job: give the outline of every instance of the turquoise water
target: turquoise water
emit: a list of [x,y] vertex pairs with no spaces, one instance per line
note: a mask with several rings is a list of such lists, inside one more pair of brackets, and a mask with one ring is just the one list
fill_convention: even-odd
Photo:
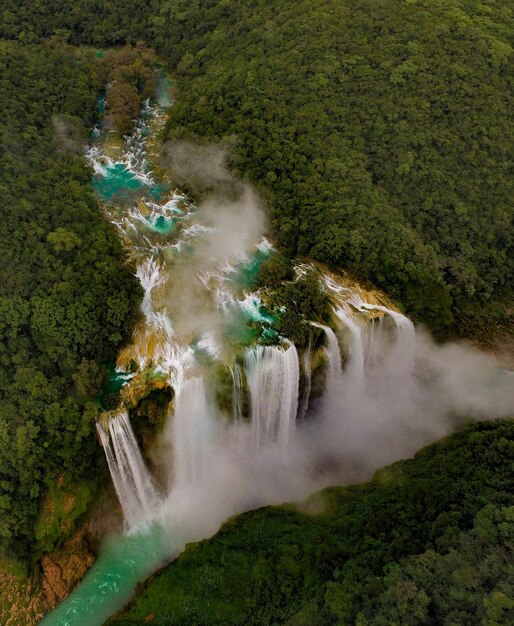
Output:
[[110,537],[104,541],[97,561],[71,595],[41,622],[41,626],[100,626],[109,617],[124,606],[134,593],[137,583],[142,581],[167,561],[162,555],[172,555],[173,547],[170,538],[161,526],[155,524],[149,529],[135,533]]
[[267,345],[275,345],[279,343],[281,339],[279,333],[275,330],[271,328],[265,328],[262,332],[259,339],[263,343]]
[[121,388],[132,376],[132,374],[118,371],[111,365],[109,368],[109,377],[103,393],[103,397],[113,394],[117,393]]
[[121,162],[111,164],[105,168],[106,175],[104,176],[98,174],[93,177],[93,186],[96,193],[103,201],[111,201],[115,200],[118,202],[129,201],[133,201],[135,197],[141,197],[146,194],[150,195],[154,200],[159,200],[168,187],[166,184],[149,184],[136,175]]
[[257,282],[261,266],[269,257],[272,251],[268,250],[257,250],[257,251],[250,260],[240,266],[231,279],[236,289],[254,288]]
[[112,200],[115,196],[132,197],[134,193],[145,188],[145,183],[132,172],[122,163],[115,163],[106,168],[106,176],[96,175],[93,180],[93,186],[95,191],[103,200],[108,201]]
[[[174,544],[169,534],[157,523],[146,530],[109,537],[103,542],[97,561],[69,597],[41,622],[42,626],[98,626],[128,602],[134,593],[136,586],[177,553],[179,546]],[[144,180],[137,176],[123,163],[112,163],[102,170],[104,174],[94,174],[93,185],[96,193],[103,201],[121,204],[132,202],[137,198],[152,196],[157,201],[167,189],[166,185]],[[236,305],[232,313],[226,316],[224,337],[238,346],[257,342],[272,343],[278,341],[278,335],[272,326],[277,319],[256,298],[244,312]],[[261,265],[271,255],[269,250],[258,250],[252,258],[238,268],[231,278],[232,285],[239,289],[254,287],[256,283]],[[150,230],[162,235],[168,235],[173,233],[180,218],[162,214],[147,217],[145,223]],[[108,383],[104,392],[104,397],[120,390],[130,375],[118,372],[111,368]],[[161,106],[169,106],[169,82],[163,77],[160,83],[159,102]],[[180,253],[183,259],[194,252],[190,243],[183,243]],[[199,359],[212,360],[208,352],[195,344],[195,349]],[[169,247],[164,249],[170,257],[174,256],[176,249]],[[147,133],[143,131],[140,136],[143,141]],[[183,212],[176,207],[175,212],[179,215]]]
[[151,195],[154,200],[160,200],[163,196],[169,189],[169,185],[165,183],[160,183],[156,184],[154,183],[150,188],[149,190]]
[[237,305],[225,316],[223,326],[223,335],[225,340],[233,346],[248,346],[257,343],[261,343],[268,345],[279,343],[280,337],[278,333],[272,326],[277,322],[277,318],[264,307],[256,297],[254,305],[243,310]]
[[[76,589],[51,613],[40,623],[45,626],[99,626],[116,611],[122,608],[134,593],[136,586],[167,561],[167,557],[173,555],[174,547],[169,535],[161,526],[155,524],[145,530],[119,535],[112,535],[104,540],[97,560]],[[158,200],[167,189],[167,184],[149,183],[136,176],[123,162],[109,164],[104,170],[105,175],[97,174],[93,175],[93,186],[96,193],[102,200],[121,204],[146,195]],[[119,373],[112,366],[109,370],[109,379],[102,397],[115,393],[125,384],[131,374]],[[176,225],[174,218],[161,215],[156,218],[147,218],[148,226],[157,233],[170,234]],[[106,100],[100,99],[98,108],[103,112]],[[148,133],[141,133],[142,139]],[[164,99],[164,86],[161,94]]]
[[263,322],[269,324],[274,324],[276,321],[275,317],[261,304],[256,300],[253,306],[244,311],[248,321],[259,322]]
[[248,319],[243,311],[238,307],[234,307],[230,315],[227,315],[223,321],[223,335],[228,344],[234,346],[249,345],[257,341],[261,331],[257,326],[247,324]]
[[156,218],[151,217],[147,217],[146,220],[148,224],[152,230],[158,233],[167,235],[172,233],[176,225],[176,221],[172,217],[168,217],[161,215]]

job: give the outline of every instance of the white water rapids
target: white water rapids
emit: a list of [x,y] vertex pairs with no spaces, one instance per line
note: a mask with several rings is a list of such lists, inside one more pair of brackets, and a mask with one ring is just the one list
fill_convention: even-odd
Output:
[[142,321],[136,327],[131,344],[121,350],[116,367],[130,386],[159,384],[173,390],[167,418],[152,457],[156,480],[151,476],[138,445],[125,405],[101,420],[98,430],[127,529],[98,561],[75,592],[44,623],[49,626],[94,626],[128,601],[138,581],[181,552],[186,543],[212,536],[228,517],[259,506],[297,500],[326,485],[347,483],[369,477],[376,468],[406,456],[458,427],[465,419],[486,419],[509,416],[514,410],[512,380],[483,355],[459,345],[436,346],[381,294],[363,291],[356,283],[314,266],[299,263],[295,268],[298,278],[311,270],[317,271],[331,302],[330,320],[312,320],[319,337],[300,350],[273,328],[278,314],[266,309],[261,292],[252,291],[252,277],[273,249],[264,237],[265,221],[254,191],[243,185],[234,199],[210,198],[195,208],[181,192],[158,188],[146,158],[146,142],[154,124],[163,124],[164,111],[148,106],[118,161],[105,154],[101,142],[87,152],[98,194],[104,199],[107,216],[117,229],[143,288]]
[[[456,384],[449,401],[435,351],[424,335],[417,336],[412,322],[389,304],[380,294],[364,292],[359,286],[317,268],[332,305],[331,326],[311,322],[325,333],[324,346],[309,345],[299,354],[294,344],[276,335],[274,345],[264,345],[272,332],[273,316],[263,308],[259,293],[246,286],[253,265],[273,252],[272,246],[262,237],[262,214],[251,191],[244,188],[237,201],[208,202],[198,210],[177,190],[158,200],[144,196],[155,184],[142,147],[150,122],[143,122],[128,141],[125,161],[113,162],[96,146],[88,155],[98,176],[109,177],[109,168],[125,167],[143,186],[143,200],[111,208],[110,216],[137,265],[137,274],[144,291],[141,309],[144,319],[134,333],[132,345],[121,351],[118,368],[127,372],[129,366],[165,379],[174,394],[163,438],[167,452],[158,461],[167,478],[157,491],[142,458],[125,409],[121,408],[100,435],[127,526],[134,529],[153,519],[171,519],[179,508],[184,516],[186,493],[217,494],[221,511],[213,516],[212,529],[228,515],[248,507],[299,497],[324,484],[347,481],[367,476],[374,468],[407,454],[452,429],[452,414],[467,410],[472,417],[503,415],[505,408],[487,400],[479,410],[466,400],[471,377]],[[213,380],[219,367],[225,367],[231,378],[231,410],[221,410],[214,400]],[[298,278],[313,268],[306,263],[295,267]],[[481,384],[484,397],[492,397],[494,385]],[[249,324],[261,329],[250,338],[244,336]],[[151,121],[159,113],[147,106],[146,115]],[[208,523],[200,536],[210,532]]]

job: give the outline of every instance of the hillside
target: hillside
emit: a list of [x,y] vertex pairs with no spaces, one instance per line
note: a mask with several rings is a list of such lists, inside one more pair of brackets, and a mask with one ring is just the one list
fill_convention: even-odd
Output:
[[409,312],[442,334],[453,326],[465,332],[496,312],[496,304],[512,286],[512,127],[509,120],[512,103],[512,17],[501,4],[377,1],[314,3],[306,0],[296,3],[219,3],[171,2],[178,24],[159,43],[176,67],[184,87],[169,125],[170,136],[237,136],[233,167],[263,187],[269,199],[275,231],[286,248],[340,266],[378,285],[403,303]]
[[2,19],[4,37],[32,40],[58,33],[76,44],[109,45],[145,39],[179,76],[181,89],[166,134],[171,138],[221,139],[231,144],[233,169],[240,175],[251,178],[268,200],[274,232],[287,251],[310,256],[345,269],[381,287],[404,304],[407,311],[439,334],[492,335],[499,325],[508,329],[512,290],[513,237],[512,220],[512,69],[513,13],[503,2],[442,2],[386,0],[274,2],[190,2],[179,0],[99,4],[94,15],[87,2],[26,5],[8,0]]
[[[2,107],[0,157],[1,220],[0,227],[0,334],[1,340],[0,377],[0,549],[6,554],[29,560],[50,549],[68,533],[75,517],[83,513],[107,468],[94,435],[99,408],[96,398],[105,384],[106,365],[114,361],[118,346],[130,335],[140,294],[139,283],[123,262],[121,246],[110,226],[103,220],[90,183],[90,174],[81,152],[94,119],[100,80],[93,54],[49,45],[24,47],[15,43],[0,42],[0,102]],[[46,505],[52,510],[65,508],[53,527],[37,528],[36,522],[49,486],[55,499]]]
[[303,505],[262,508],[239,516],[226,523],[214,538],[189,546],[177,560],[151,579],[135,597],[128,610],[108,621],[114,626],[126,626],[149,622],[156,625],[267,624],[311,625],[316,624],[418,625],[485,624],[489,626],[512,623],[514,616],[512,565],[513,555],[514,510],[512,466],[514,447],[514,424],[497,422],[477,425],[421,450],[414,458],[378,471],[370,482],[351,487],[331,488],[312,496]]
[[[219,448],[202,447],[221,424],[225,434],[250,425],[257,445],[240,449],[243,465],[226,465],[219,493],[241,495],[241,508],[224,509],[213,489],[209,506],[225,511],[215,527],[235,511],[301,497],[328,481],[273,499],[251,499],[241,476],[281,476],[260,445],[283,443],[284,475],[299,476],[288,456],[291,433],[335,422],[347,430],[324,432],[330,454],[312,454],[312,477],[330,470],[334,450],[358,464],[381,446],[390,456],[374,458],[373,470],[473,420],[509,416],[508,373],[465,347],[435,342],[466,337],[512,363],[514,335],[514,170],[514,12],[503,0],[124,0],[3,0],[0,7],[0,583],[0,614],[33,623],[67,596],[96,559],[101,541],[110,529],[137,528],[142,516],[127,517],[115,476],[122,476],[129,495],[153,495],[136,506],[155,516],[165,483],[171,492],[182,469],[220,460]],[[512,422],[478,423],[380,471],[364,485],[329,488],[301,504],[261,508],[230,519],[213,538],[189,546],[177,560],[150,578],[114,624],[215,624],[498,625],[514,623]],[[222,172],[219,186],[208,187],[211,164]],[[59,594],[46,585],[57,571]]]

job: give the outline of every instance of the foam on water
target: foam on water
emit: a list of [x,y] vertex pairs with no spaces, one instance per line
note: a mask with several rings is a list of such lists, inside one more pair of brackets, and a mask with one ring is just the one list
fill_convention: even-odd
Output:
[[[164,430],[166,490],[159,493],[143,460],[126,408],[122,406],[98,431],[129,532],[104,544],[98,561],[69,599],[43,621],[45,626],[96,626],[128,600],[137,583],[181,550],[187,541],[199,540],[215,532],[228,516],[258,506],[300,498],[335,479],[342,457],[347,467],[362,466],[367,472],[448,432],[447,406],[434,407],[425,400],[436,397],[455,373],[452,369],[442,382],[426,354],[424,372],[435,370],[429,384],[421,385],[416,374],[419,343],[412,323],[383,297],[306,263],[295,266],[296,276],[318,270],[331,303],[332,313],[326,324],[312,323],[324,330],[324,345],[308,344],[301,357],[303,388],[300,396],[300,359],[296,347],[276,331],[280,310],[266,311],[266,293],[253,290],[261,265],[274,251],[261,232],[239,235],[231,222],[228,235],[183,195],[156,179],[148,162],[147,143],[168,102],[160,96],[161,108],[146,104],[135,131],[127,138],[121,158],[115,161],[102,151],[102,131],[88,152],[95,188],[133,263],[144,292],[141,308],[142,319],[135,328],[131,343],[120,350],[116,368],[130,386],[133,375],[156,374],[171,387],[173,398]],[[316,366],[324,373],[324,395],[311,403],[311,380]],[[432,421],[414,425],[407,423],[411,415],[433,410]],[[449,407],[467,408],[468,391],[464,398],[454,393]],[[372,460],[360,458],[367,446],[375,450]],[[233,222],[243,229],[246,219]]]

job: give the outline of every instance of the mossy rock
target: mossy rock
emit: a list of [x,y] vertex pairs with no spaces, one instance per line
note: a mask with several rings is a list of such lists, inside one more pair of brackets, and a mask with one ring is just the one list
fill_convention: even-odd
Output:
[[70,537],[74,530],[78,519],[86,512],[95,494],[92,484],[86,481],[67,485],[62,477],[55,483],[50,484],[47,492],[43,498],[39,517],[36,522],[34,531],[36,542],[33,554],[40,555],[50,552],[60,546]]
[[123,405],[128,409],[132,409],[136,407],[142,399],[146,398],[151,393],[156,390],[162,390],[169,388],[169,384],[165,377],[152,368],[148,368],[135,375],[120,391],[120,398]]

